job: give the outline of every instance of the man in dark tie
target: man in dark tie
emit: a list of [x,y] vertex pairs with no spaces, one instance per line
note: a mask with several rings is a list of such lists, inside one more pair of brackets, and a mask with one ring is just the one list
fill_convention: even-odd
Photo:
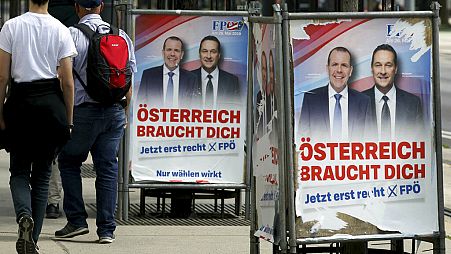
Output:
[[352,73],[353,69],[351,62],[351,55],[348,49],[341,47],[336,47],[330,51],[326,67],[329,77],[329,84],[307,92],[305,92],[301,110],[301,114],[299,124],[299,131],[300,137],[311,138],[312,142],[360,140],[364,135],[366,126],[369,120],[370,102],[368,96],[362,94],[352,89],[348,88],[347,82]]
[[203,38],[200,43],[199,50],[199,56],[201,64],[201,67],[192,71],[196,76],[199,82],[198,85],[198,90],[201,91],[202,97],[202,104],[204,108],[214,108],[218,109],[225,108],[236,107],[243,103],[240,97],[240,87],[238,77],[219,68],[218,64],[219,64],[221,57],[221,45],[217,37],[209,35]]
[[371,111],[372,121],[377,123],[377,130],[373,127],[373,138],[381,140],[390,140],[415,139],[424,131],[423,113],[420,98],[401,89],[395,85],[395,79],[398,69],[397,54],[393,47],[387,44],[381,44],[373,51],[371,65],[372,73],[375,84],[373,87],[363,92],[369,96],[371,100]]
[[181,68],[180,67],[180,61],[182,60],[184,53],[182,40],[175,36],[171,36],[164,41],[162,53],[164,61],[163,65],[144,70],[137,95],[138,103],[145,103],[150,106],[156,107],[173,108],[190,108],[192,105],[192,99],[198,97],[197,82],[196,77],[190,72]]

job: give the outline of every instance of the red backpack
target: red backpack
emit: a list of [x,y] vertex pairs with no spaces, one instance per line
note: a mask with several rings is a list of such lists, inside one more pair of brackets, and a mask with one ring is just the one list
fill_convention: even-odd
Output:
[[87,60],[87,84],[84,83],[78,73],[74,69],[74,74],[83,86],[85,90],[92,99],[102,104],[111,105],[122,100],[122,99],[129,90],[131,86],[132,72],[129,59],[128,46],[126,40],[119,35],[119,29],[113,26],[109,26],[109,33],[99,33],[99,27],[108,25],[101,25],[94,31],[86,24],[81,23],[73,26],[82,31],[89,40],[89,44]]

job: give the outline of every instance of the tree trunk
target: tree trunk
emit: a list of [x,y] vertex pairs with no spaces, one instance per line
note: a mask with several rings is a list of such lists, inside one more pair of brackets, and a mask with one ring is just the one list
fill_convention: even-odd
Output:
[[449,21],[449,17],[447,4],[447,0],[440,0],[438,1],[441,6],[440,9],[440,15],[441,25],[447,27],[449,27],[450,26]]
[[341,3],[340,10],[347,12],[357,12],[359,9],[359,1],[357,0],[342,0]]

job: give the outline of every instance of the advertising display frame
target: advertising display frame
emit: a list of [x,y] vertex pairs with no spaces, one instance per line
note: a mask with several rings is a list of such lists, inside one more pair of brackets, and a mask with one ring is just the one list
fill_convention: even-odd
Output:
[[[251,219],[250,236],[250,253],[255,254],[259,253],[259,239],[254,235],[257,230],[257,201],[252,156],[254,148],[252,143],[253,133],[254,88],[253,83],[255,73],[252,53],[254,49],[252,34],[253,27],[255,23],[270,24],[276,24],[277,37],[275,49],[278,56],[276,72],[277,85],[275,91],[279,111],[278,114],[280,126],[278,135],[279,189],[278,212],[279,216],[280,230],[277,234],[280,239],[279,243],[274,245],[274,253],[297,253],[308,245],[323,244],[330,244],[330,252],[340,249],[339,245],[349,243],[388,240],[395,241],[412,240],[412,253],[415,253],[415,241],[425,241],[433,244],[434,253],[444,253],[445,247],[444,208],[441,126],[439,49],[439,5],[435,2],[432,7],[433,11],[374,12],[337,12],[315,13],[288,13],[286,5],[281,8],[277,5],[273,6],[275,11],[273,17],[258,17],[259,13],[225,11],[145,10],[130,9],[126,14],[128,34],[134,34],[133,15],[150,14],[221,16],[239,16],[248,17],[249,31],[247,88],[248,87],[246,115],[247,119],[246,134],[246,169],[244,184],[203,184],[183,183],[129,182],[129,156],[127,152],[130,136],[126,136],[122,154],[122,179],[119,179],[119,209],[122,213],[122,219],[127,220],[129,207],[128,193],[130,188],[151,188],[196,189],[210,188],[223,189],[246,189],[245,211],[246,217]],[[433,158],[436,167],[437,213],[438,231],[427,234],[421,234],[410,236],[391,234],[370,237],[364,235],[353,237],[348,235],[338,238],[325,237],[298,239],[296,235],[296,224],[295,185],[297,174],[296,149],[294,141],[294,75],[290,31],[290,20],[339,19],[377,19],[379,18],[417,18],[430,19],[432,25],[431,76],[431,115],[433,138],[432,142],[435,150]],[[394,250],[392,246],[391,253],[401,253]],[[312,246],[309,251],[315,252]],[[332,247],[335,242],[338,247]]]
[[[422,234],[411,236],[402,236],[394,234],[374,236],[370,237],[362,235],[355,237],[345,236],[338,238],[331,238],[325,237],[297,239],[296,234],[296,225],[291,224],[289,230],[290,248],[301,245],[340,242],[371,241],[404,239],[423,240],[430,242],[434,244],[434,253],[443,253],[444,249],[444,232],[443,209],[444,205],[443,200],[443,176],[441,142],[440,96],[440,84],[438,41],[438,26],[439,22],[438,7],[434,5],[434,11],[411,12],[388,12],[352,13],[340,12],[342,13],[291,13],[285,14],[284,23],[285,31],[289,30],[289,22],[292,20],[313,20],[362,19],[395,18],[419,18],[430,19],[432,26],[432,48],[431,52],[432,56],[431,88],[432,120],[433,121],[432,130],[434,134],[434,139],[432,141],[435,151],[433,159],[436,167],[437,211],[438,230],[429,234]],[[293,68],[288,60],[286,66],[286,77],[285,82],[289,87],[294,85],[293,76]],[[288,50],[284,50],[285,58],[291,59],[291,54],[290,50],[291,38],[287,33],[284,33],[284,45]],[[287,167],[292,168],[298,168],[294,161],[294,153],[292,153],[287,156],[293,160],[287,162]],[[288,185],[293,184],[296,180],[296,170],[293,170],[293,174],[289,174],[287,181]],[[294,133],[293,124],[287,120],[287,133]],[[290,213],[295,215],[295,202],[289,204]],[[288,191],[289,195],[293,195],[293,201],[295,186],[288,186],[292,191]],[[286,100],[293,98],[293,94],[286,93]],[[291,111],[291,118],[293,118],[295,112]],[[292,147],[292,144],[287,144],[287,147]],[[292,106],[287,109],[294,110]],[[286,140],[294,140],[287,137]],[[296,245],[292,242],[294,238]],[[287,90],[293,92],[293,90]]]
[[[130,145],[130,131],[126,131],[125,136],[125,144],[122,153],[119,154],[123,156],[122,165],[122,171],[119,176],[122,176],[122,183],[119,184],[120,188],[120,193],[123,193],[119,197],[118,203],[121,208],[119,213],[123,220],[128,220],[129,214],[129,196],[128,198],[129,189],[134,188],[142,189],[144,188],[178,190],[191,190],[194,192],[197,190],[237,190],[246,190],[245,201],[245,209],[246,217],[249,210],[248,205],[249,191],[249,172],[243,172],[243,181],[240,183],[194,183],[160,182],[148,181],[130,182],[129,173],[129,166],[130,156],[129,151]],[[202,17],[213,16],[226,16],[230,17],[235,16],[246,18],[248,17],[248,12],[240,11],[233,12],[229,11],[202,11],[180,10],[153,10],[131,9],[127,11],[126,17],[127,23],[127,32],[134,35],[134,30],[136,25],[133,17],[136,15],[164,15],[187,16],[198,16]],[[247,132],[246,128],[243,128],[243,133]],[[235,204],[236,207],[242,204]],[[247,109],[245,111],[247,115]],[[246,84],[248,83],[246,79]],[[240,200],[239,198],[235,200]]]
[[[274,5],[277,14],[271,17],[250,16],[249,19],[253,31],[261,29],[253,27],[256,25],[263,27],[270,25],[274,25],[273,36],[261,36],[260,40],[267,38],[273,38],[273,48],[260,46],[260,52],[257,48],[258,43],[253,32],[249,47],[252,54],[252,75],[249,93],[255,96],[256,89],[253,84],[261,82],[258,77],[261,71],[259,68],[253,68],[259,64],[261,51],[271,49],[274,53],[274,94],[276,103],[277,121],[273,123],[273,128],[277,141],[272,145],[277,146],[277,150],[270,155],[269,150],[259,155],[257,151],[253,151],[252,161],[250,169],[252,173],[252,199],[251,203],[252,207],[251,240],[251,254],[258,249],[258,241],[254,241],[256,237],[273,243],[273,250],[288,248],[287,240],[287,232],[282,225],[287,225],[287,220],[292,216],[285,214],[287,207],[289,203],[286,186],[287,175],[286,164],[286,158],[287,153],[284,138],[286,137],[285,122],[286,106],[283,95],[285,90],[284,79],[284,74],[282,34],[282,17],[280,14],[280,9],[278,5]],[[265,222],[271,233],[266,234],[262,233],[262,226],[258,223],[262,221],[263,213],[258,211],[263,210],[258,204],[264,199],[262,193],[257,192],[258,179],[262,177],[255,168],[258,157],[275,160],[275,165],[279,169],[275,171],[278,177],[276,177],[278,198],[274,198],[276,203],[272,212],[274,217],[273,221]],[[253,150],[257,150],[261,152],[261,149],[256,149],[257,139],[257,133],[254,133],[254,127],[255,123],[252,123],[252,143]],[[258,98],[252,98],[251,114],[255,111]],[[271,177],[271,170],[267,169],[263,169],[266,173],[264,177],[266,180]],[[274,189],[271,188],[270,194],[272,197]],[[265,41],[265,44],[271,44],[272,42]],[[254,73],[257,69],[259,73]]]

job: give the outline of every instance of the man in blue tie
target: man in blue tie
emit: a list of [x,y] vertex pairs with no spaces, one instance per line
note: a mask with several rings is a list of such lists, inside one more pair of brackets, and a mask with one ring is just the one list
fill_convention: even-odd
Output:
[[191,108],[191,102],[193,98],[199,98],[197,87],[197,80],[194,74],[181,68],[180,67],[180,63],[183,58],[184,53],[182,40],[175,36],[170,36],[164,42],[162,52],[164,63],[163,65],[144,70],[137,95],[138,103],[144,103],[151,107],[166,108]]
[[344,47],[336,47],[329,52],[327,64],[326,66],[329,78],[329,84],[312,90],[305,93],[302,105],[299,126],[299,131],[300,137],[310,138],[312,142],[345,141],[359,140],[364,136],[365,126],[369,124],[370,100],[367,96],[349,88],[347,82],[352,73],[353,69],[351,61],[351,53]]

